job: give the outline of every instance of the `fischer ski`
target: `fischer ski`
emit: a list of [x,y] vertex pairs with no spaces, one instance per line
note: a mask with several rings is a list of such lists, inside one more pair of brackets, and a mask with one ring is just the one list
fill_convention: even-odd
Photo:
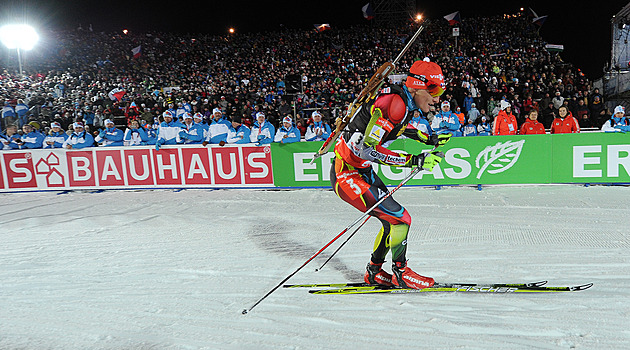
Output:
[[363,294],[386,293],[393,294],[412,293],[449,292],[481,293],[490,294],[534,293],[546,293],[569,292],[581,291],[589,288],[594,284],[590,283],[584,285],[552,287],[548,286],[528,286],[525,284],[508,286],[508,284],[460,284],[436,283],[434,286],[423,289],[417,289],[393,287],[382,286],[356,287],[350,287],[331,289],[326,289],[308,290],[312,294]]
[[[350,282],[346,283],[340,283],[318,284],[303,284],[287,285],[283,285],[283,288],[350,288],[348,287],[359,288],[367,287],[371,288],[376,287],[381,287],[380,285],[376,285],[370,284],[363,282]],[[537,281],[539,282],[523,283],[517,283],[505,284],[501,283],[489,284],[467,283],[447,283],[448,285],[471,286],[483,286],[506,287],[541,287],[547,283],[547,281]]]

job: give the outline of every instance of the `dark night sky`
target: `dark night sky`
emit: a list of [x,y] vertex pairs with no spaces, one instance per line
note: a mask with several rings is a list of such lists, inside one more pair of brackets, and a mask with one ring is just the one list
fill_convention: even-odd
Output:
[[[362,18],[361,7],[369,0],[263,1],[195,1],[183,0],[166,2],[129,0],[93,0],[73,1],[51,0],[0,0],[0,8],[3,22],[12,17],[19,20],[25,18],[31,24],[39,28],[76,28],[80,23],[85,29],[91,23],[95,31],[117,31],[125,28],[135,32],[158,31],[222,34],[232,25],[240,32],[278,30],[281,24],[290,28],[311,29],[313,23],[330,23],[333,28],[367,22]],[[597,78],[601,76],[603,66],[610,61],[610,18],[629,2],[622,0],[591,1],[585,6],[576,1],[528,1],[516,2],[503,0],[499,1],[467,1],[463,3],[451,1],[417,1],[417,7],[427,18],[438,19],[447,14],[459,10],[462,18],[517,12],[520,7],[532,8],[540,15],[550,15],[540,31],[544,40],[554,44],[562,44],[566,47],[562,57],[584,71],[591,78]]]

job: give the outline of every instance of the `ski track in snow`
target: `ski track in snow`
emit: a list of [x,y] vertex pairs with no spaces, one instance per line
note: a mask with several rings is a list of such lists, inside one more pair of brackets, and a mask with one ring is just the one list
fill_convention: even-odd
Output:
[[[393,196],[410,211],[413,221],[409,235],[408,263],[415,271],[449,282],[528,282],[549,279],[549,285],[570,285],[594,282],[592,289],[576,293],[540,295],[427,294],[407,295],[309,295],[306,290],[279,288],[247,315],[240,314],[361,215],[327,190],[265,191],[251,190],[125,191],[4,194],[0,196],[0,221],[2,244],[0,251],[0,349],[334,349],[338,348],[535,349],[627,349],[629,342],[630,290],[630,220],[625,212],[630,206],[630,187],[566,186],[491,186],[479,191],[471,187],[403,188]],[[343,236],[287,283],[343,282],[361,280],[380,223],[372,218],[320,272],[314,272],[347,237]]]

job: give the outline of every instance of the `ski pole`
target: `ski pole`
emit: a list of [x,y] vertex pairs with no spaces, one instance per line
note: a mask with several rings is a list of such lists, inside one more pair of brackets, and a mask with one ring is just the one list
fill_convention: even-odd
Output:
[[315,269],[316,272],[322,269],[341,249],[361,228],[371,217],[372,216],[367,216],[363,222],[356,228],[340,246],[333,252],[330,256],[319,268]]
[[420,167],[416,167],[411,172],[402,182],[384,196],[352,223],[349,225],[330,241],[293,272],[286,277],[256,302],[248,309],[243,309],[242,314],[246,314],[254,308],[264,300],[271,294],[276,291],[279,287],[296,274],[305,266],[350,229],[366,217],[370,215],[370,212],[378,207],[384,200],[388,198],[419,172],[423,169]]

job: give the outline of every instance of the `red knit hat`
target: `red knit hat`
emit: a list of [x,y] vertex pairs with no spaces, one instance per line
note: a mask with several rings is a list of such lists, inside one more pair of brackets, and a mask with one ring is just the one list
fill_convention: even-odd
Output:
[[444,81],[444,77],[440,66],[433,62],[426,60],[414,62],[409,71],[405,84],[408,88],[421,89],[427,89],[432,96],[440,96],[444,91],[445,86]]

